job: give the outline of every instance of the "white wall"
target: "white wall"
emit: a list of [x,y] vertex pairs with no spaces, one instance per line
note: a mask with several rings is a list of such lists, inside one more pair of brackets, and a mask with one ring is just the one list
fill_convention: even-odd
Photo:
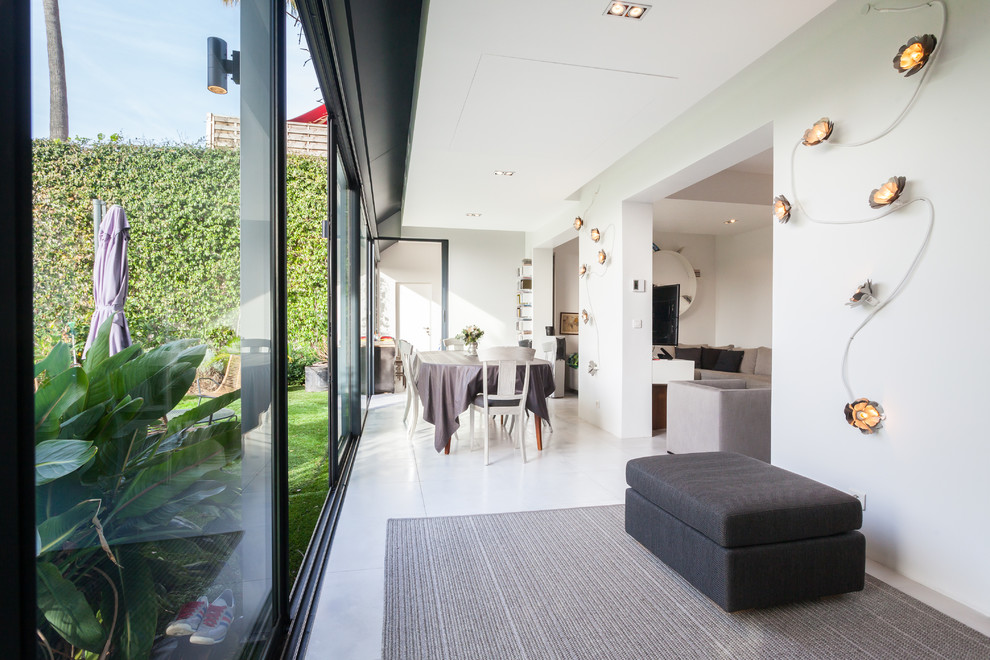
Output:
[[[773,278],[773,330],[774,368],[772,427],[773,462],[837,487],[859,489],[868,495],[864,523],[869,557],[986,614],[990,614],[990,574],[985,565],[990,540],[990,443],[986,440],[984,371],[990,362],[990,313],[980,297],[982,285],[990,279],[990,263],[985,254],[990,237],[982,193],[988,138],[982,128],[990,98],[984,54],[990,49],[990,4],[984,0],[949,0],[950,24],[927,85],[903,123],[888,136],[863,148],[843,149],[827,145],[799,150],[795,159],[801,195],[811,213],[838,220],[872,215],[865,202],[870,190],[895,174],[908,176],[907,198],[930,196],[937,210],[934,235],[905,291],[862,332],[852,348],[850,373],[856,394],[880,399],[889,414],[886,426],[877,436],[863,436],[845,423],[841,409],[848,399],[839,374],[843,344],[865,313],[842,306],[856,285],[870,276],[887,296],[910,262],[924,235],[927,215],[918,204],[871,225],[818,226],[797,211],[789,224],[774,227]],[[938,7],[909,12],[862,15],[862,0],[842,0],[582,188],[579,203],[607,220],[618,219],[622,202],[650,190],[653,199],[670,195],[681,172],[707,169],[706,174],[767,148],[763,137],[772,125],[775,160],[774,190],[792,197],[791,150],[805,129],[825,113],[837,122],[834,139],[851,143],[879,132],[900,113],[919,80],[895,75],[890,63],[898,47],[913,35],[940,30]],[[606,392],[623,391],[623,379],[640,376],[603,368],[592,395],[602,397],[602,410],[589,411],[583,374],[580,415],[608,429],[620,429],[624,406],[605,409]],[[573,215],[562,212],[554,222],[534,233],[529,243],[538,246],[566,229]],[[623,280],[617,275],[600,280],[599,298],[621,300]],[[736,160],[720,163],[708,158],[724,149]],[[609,336],[620,344],[633,338],[615,329]],[[959,350],[934,350],[941,340]],[[609,358],[624,349],[609,346]]]
[[[560,333],[560,313],[580,313],[580,308],[579,292],[582,281],[579,276],[579,240],[575,238],[554,249],[554,305],[553,316],[555,332]],[[579,351],[579,335],[565,335],[567,349],[568,354]]]
[[[580,313],[580,287],[584,285],[579,276],[579,241],[576,235],[573,239],[553,249],[554,261],[554,298],[553,323],[556,333],[560,334],[560,313]],[[565,370],[565,387],[576,390],[579,388],[579,370],[568,367]],[[567,355],[577,352],[580,358],[580,335],[564,335]]]
[[716,316],[714,345],[733,344],[738,347],[772,346],[773,231],[772,226],[736,235],[717,237],[715,242],[716,284]]
[[479,344],[483,346],[517,345],[515,329],[517,272],[524,254],[524,234],[517,232],[485,231],[411,227],[401,230],[404,238],[432,238],[449,240],[449,332],[452,337],[467,325],[476,325],[486,332]]
[[397,242],[382,252],[379,268],[383,290],[379,300],[384,314],[380,315],[380,332],[401,338],[404,336],[403,329],[398,327],[397,299],[397,286],[402,283],[428,283],[432,285],[431,342],[433,348],[440,342],[442,311],[441,247],[439,243],[407,242]]
[[[716,240],[714,235],[688,234],[653,231],[653,240],[665,250],[676,250],[683,247],[681,254],[689,261],[694,269],[701,271],[701,276],[697,280],[697,290],[695,298],[689,309],[679,319],[678,337],[681,344],[705,344],[716,345],[716,311],[717,307],[716,288],[717,277],[716,264]],[[653,262],[653,284],[667,284],[670,282],[661,282],[654,257]],[[654,225],[663,220],[655,217]]]

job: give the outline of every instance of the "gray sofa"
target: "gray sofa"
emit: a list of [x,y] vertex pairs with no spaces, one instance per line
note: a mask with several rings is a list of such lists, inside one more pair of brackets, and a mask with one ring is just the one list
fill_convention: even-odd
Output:
[[[685,349],[706,349],[710,351],[730,351],[743,353],[738,372],[704,368],[695,368],[695,380],[736,379],[741,379],[758,385],[771,386],[772,360],[772,349],[768,347],[744,348],[735,347],[731,344],[726,346],[692,345],[681,344],[675,347],[671,346],[662,347],[676,357],[678,352],[685,353]],[[654,346],[654,354],[659,352],[660,347]],[[707,355],[701,359],[708,359]]]
[[769,463],[771,456],[770,414],[771,408],[771,391],[768,385],[739,379],[718,379],[698,381],[673,381],[667,385],[667,451],[674,454],[717,451],[737,452]]

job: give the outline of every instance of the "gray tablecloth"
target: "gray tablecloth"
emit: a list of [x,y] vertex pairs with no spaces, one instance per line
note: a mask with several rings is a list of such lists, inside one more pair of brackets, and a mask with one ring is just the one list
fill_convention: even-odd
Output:
[[[429,351],[415,353],[412,358],[418,368],[416,387],[423,406],[423,420],[435,424],[435,449],[439,452],[445,448],[450,438],[460,425],[458,417],[483,390],[481,379],[482,367],[477,357],[468,355],[462,351]],[[528,410],[544,419],[548,417],[546,399],[555,389],[552,368],[549,362],[535,359],[530,370],[530,385],[526,405]],[[489,370],[489,391],[495,391],[498,368]],[[525,368],[521,365],[517,367],[517,387],[521,388]]]

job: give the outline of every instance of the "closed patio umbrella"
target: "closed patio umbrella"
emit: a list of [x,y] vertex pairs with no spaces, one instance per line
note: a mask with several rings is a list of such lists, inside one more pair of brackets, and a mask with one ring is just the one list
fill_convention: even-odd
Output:
[[109,354],[112,355],[131,345],[131,338],[123,310],[128,290],[128,278],[127,245],[129,241],[129,225],[123,208],[119,205],[113,205],[108,211],[100,224],[99,241],[94,263],[93,286],[95,306],[84,351],[84,356],[94,341],[100,327],[108,318],[113,317],[109,340]]

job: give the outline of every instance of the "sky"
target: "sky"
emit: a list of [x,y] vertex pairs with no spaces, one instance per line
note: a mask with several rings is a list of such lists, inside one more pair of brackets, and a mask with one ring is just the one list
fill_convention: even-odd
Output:
[[[206,114],[239,116],[239,87],[229,80],[227,95],[216,95],[206,90],[206,37],[215,36],[227,40],[228,52],[239,49],[239,8],[225,6],[221,0],[170,0],[166,2],[143,0],[59,0],[66,71],[70,137],[97,138],[98,134],[121,134],[125,140],[194,143],[206,137]],[[287,115],[290,119],[323,103],[312,64],[309,60],[304,37],[299,44],[299,27],[287,16]],[[47,137],[49,133],[49,76],[42,0],[31,0],[32,136]]]

